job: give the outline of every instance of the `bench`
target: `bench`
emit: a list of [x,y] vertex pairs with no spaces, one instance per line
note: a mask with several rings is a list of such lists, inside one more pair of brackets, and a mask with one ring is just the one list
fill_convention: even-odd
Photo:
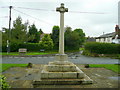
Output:
[[17,51],[21,54],[25,54],[27,51],[27,49],[25,48],[21,48]]
[[40,49],[40,52],[44,52],[46,50],[44,49]]

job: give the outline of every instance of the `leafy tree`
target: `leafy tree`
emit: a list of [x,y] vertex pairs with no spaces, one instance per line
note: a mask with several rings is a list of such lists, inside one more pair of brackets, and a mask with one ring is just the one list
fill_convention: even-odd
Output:
[[40,39],[40,34],[37,29],[34,23],[33,25],[29,26],[29,31],[28,35],[30,40],[28,42],[34,43],[38,43]]
[[43,34],[43,33],[42,29],[39,29],[39,33],[42,34]]
[[85,34],[82,29],[76,29],[73,31],[78,33],[79,37],[78,42],[79,40],[79,45],[82,45],[84,43],[85,39]]
[[59,30],[60,30],[59,26],[53,26],[52,31],[51,37],[53,41],[54,45],[54,49],[58,49],[59,47]]
[[65,30],[65,50],[78,50],[79,48],[79,44],[78,39],[79,41],[79,37],[78,33],[74,32],[73,32],[71,27],[66,27]]
[[42,47],[44,48],[42,49],[49,50],[53,49],[53,44],[54,46],[52,39],[51,40],[50,35],[47,34],[46,33],[42,39],[42,41],[40,41],[41,48]]
[[11,30],[11,43],[23,43],[27,41],[27,29],[25,24],[22,24],[22,20],[20,16],[18,18],[17,17],[15,21],[13,21],[13,28]]
[[44,32],[43,33],[42,29],[39,29],[38,34],[39,32],[40,39],[39,37],[40,41],[42,39],[41,36]]
[[65,34],[68,34],[72,32],[72,28],[67,26],[65,29]]

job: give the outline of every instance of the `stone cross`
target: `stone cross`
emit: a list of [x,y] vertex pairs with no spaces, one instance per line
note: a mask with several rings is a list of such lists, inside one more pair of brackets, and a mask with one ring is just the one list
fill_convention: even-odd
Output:
[[60,12],[60,26],[59,39],[59,54],[64,54],[64,13],[67,12],[68,12],[68,8],[66,8],[64,7],[64,3],[61,3],[61,7],[56,8],[56,11]]

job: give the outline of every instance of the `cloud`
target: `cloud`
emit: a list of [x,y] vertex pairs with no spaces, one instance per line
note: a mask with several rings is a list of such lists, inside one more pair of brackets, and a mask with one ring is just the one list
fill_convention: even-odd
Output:
[[[76,28],[82,28],[86,34],[86,36],[98,36],[102,34],[104,32],[113,32],[115,24],[117,24],[118,16],[117,17],[118,6],[117,8],[118,2],[120,0],[12,0],[9,2],[10,0],[1,0],[0,3],[2,2],[2,5],[0,5],[1,6],[9,6],[10,4],[15,7],[22,7],[35,8],[52,10],[56,10],[56,7],[59,7],[61,2],[63,2],[64,3],[66,8],[68,8],[68,12],[66,13],[65,14],[65,26],[67,25],[73,28],[73,30]],[[22,14],[13,10],[12,11],[12,21],[15,20],[18,15],[20,15],[22,18],[23,22],[27,21],[25,20],[29,20],[30,24],[35,23],[35,24],[39,30],[41,27],[44,32],[48,33],[52,32],[52,29],[53,25],[59,25],[60,20],[59,16],[60,18],[59,12],[54,11],[46,11],[30,10],[26,9],[14,8],[16,9],[34,17],[38,19],[34,19],[28,16]],[[0,13],[1,13],[2,11],[2,15],[0,14],[0,16],[5,16],[8,15],[9,15],[9,9],[7,8],[0,8]],[[8,19],[2,19],[2,23],[0,23],[0,26],[4,27],[8,27]],[[87,12],[96,12],[100,13],[102,12],[106,14],[98,14],[80,13],[73,13],[69,11]],[[52,24],[47,24],[50,23]],[[1,27],[0,28],[1,30]]]

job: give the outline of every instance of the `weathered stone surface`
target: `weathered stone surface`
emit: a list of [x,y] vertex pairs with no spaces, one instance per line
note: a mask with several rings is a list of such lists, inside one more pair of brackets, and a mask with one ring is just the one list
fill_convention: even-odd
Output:
[[92,84],[93,83],[93,79],[92,81],[86,74],[84,78],[85,79],[44,79],[36,81],[33,82],[34,88],[35,86],[44,85],[77,85],[84,84],[82,85],[87,84]]
[[42,70],[41,75],[41,79],[69,79],[70,78],[77,79],[77,72],[50,72]]
[[72,63],[71,65],[53,65],[55,64],[50,65],[52,64],[44,65],[43,69],[41,73],[41,79],[61,79],[59,78],[64,79],[80,79],[84,78],[85,75],[84,74],[77,66]]
[[62,78],[63,79],[77,79],[77,72],[65,72],[61,75],[63,75]]
[[73,65],[73,63],[66,61],[56,61],[52,62],[49,62],[50,65]]
[[57,71],[62,72],[71,72],[69,71],[73,72],[77,71],[76,68],[76,66],[74,65],[48,65],[47,67],[46,65],[46,70],[52,72],[59,72]]
[[84,78],[85,76],[84,72],[81,70],[76,66],[77,72],[79,72],[77,77],[80,79]]
[[55,60],[60,61],[64,61],[68,60],[68,58],[67,54],[56,54],[55,56]]

